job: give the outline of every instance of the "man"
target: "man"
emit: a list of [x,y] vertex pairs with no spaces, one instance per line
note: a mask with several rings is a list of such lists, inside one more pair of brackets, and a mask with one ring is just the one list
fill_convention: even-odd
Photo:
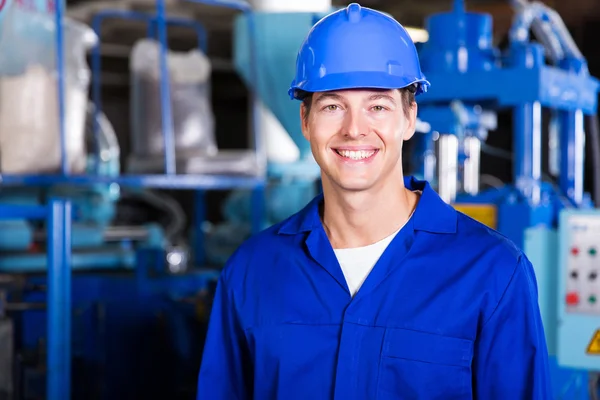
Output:
[[322,171],[323,193],[297,214],[248,240],[236,251],[222,272],[214,303],[198,385],[198,399],[314,400],[321,399],[432,399],[533,400],[550,398],[547,352],[537,300],[537,289],[532,266],[522,252],[503,236],[447,206],[426,182],[403,177],[401,158],[402,144],[414,134],[417,108],[414,98],[430,85],[422,75],[414,45],[403,27],[387,15],[353,4],[322,19],[312,29],[299,51],[296,77],[289,91],[293,98],[303,100],[300,108],[303,132]]

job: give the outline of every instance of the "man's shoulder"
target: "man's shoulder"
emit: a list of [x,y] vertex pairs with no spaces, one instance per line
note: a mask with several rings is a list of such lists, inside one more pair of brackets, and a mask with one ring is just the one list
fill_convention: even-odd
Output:
[[484,304],[487,304],[486,319],[498,305],[509,287],[513,287],[516,292],[535,294],[537,290],[537,284],[533,266],[522,249],[517,246],[511,239],[494,229],[464,214],[458,212],[456,249],[467,262],[466,266],[469,272],[465,274],[474,285],[479,293],[486,293],[490,296],[485,298]]
[[295,216],[291,216],[285,220],[270,226],[251,236],[242,243],[233,253],[224,267],[222,273],[225,280],[235,280],[250,273],[267,273],[273,262],[282,254],[292,255],[296,241],[294,239],[294,235],[285,235],[280,232],[281,228]]
[[287,235],[283,235],[280,233],[281,227],[289,220],[287,219],[283,221],[270,226],[253,235],[243,242],[239,249],[247,256],[254,254],[262,255],[267,250],[272,250],[278,246],[287,242]]
[[[456,238],[458,246],[467,254],[478,258],[488,265],[493,265],[497,272],[503,272],[512,273],[516,267],[518,263],[526,259],[524,252],[509,238],[495,229],[484,224],[461,212],[457,211],[458,216],[457,221],[457,229]],[[504,270],[505,271],[498,271],[498,267]]]

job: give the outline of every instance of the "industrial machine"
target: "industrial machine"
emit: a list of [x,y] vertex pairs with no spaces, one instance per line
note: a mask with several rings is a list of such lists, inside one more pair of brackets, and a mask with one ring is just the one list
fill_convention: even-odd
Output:
[[[204,191],[246,188],[252,191],[251,230],[260,229],[262,199],[264,180],[263,173],[237,174],[230,168],[223,171],[205,170],[182,174],[178,136],[178,106],[171,98],[166,37],[168,23],[189,26],[201,33],[202,27],[187,20],[166,18],[163,1],[158,1],[155,14],[108,12],[98,15],[92,28],[65,18],[63,2],[9,2],[0,2],[0,250],[0,398],[64,400],[73,399],[189,398],[194,395],[204,329],[219,269],[205,268],[203,251]],[[124,174],[119,163],[119,148],[112,126],[103,113],[100,92],[100,24],[107,18],[137,19],[148,25],[148,40],[157,42],[155,60],[158,77],[154,96],[159,104],[159,133],[146,121],[136,121],[143,125],[139,132],[152,132],[155,146],[148,150],[164,164],[157,170],[154,158],[150,166]],[[189,217],[161,189],[191,190],[195,195],[194,211]],[[206,2],[250,12],[245,2]],[[257,137],[254,165],[262,165],[260,141]],[[86,52],[92,48],[92,71],[86,63]],[[147,208],[147,214],[133,215],[141,208]],[[93,102],[87,101],[90,82]],[[144,152],[142,140],[136,154]],[[137,112],[138,117],[155,116]],[[154,81],[141,89],[153,88]]]
[[[600,214],[583,188],[585,144],[591,145],[594,159],[594,202],[600,202],[600,139],[597,122],[598,81],[588,73],[587,64],[557,13],[540,2],[513,1],[515,16],[506,49],[500,51],[492,42],[492,16],[465,11],[464,1],[456,0],[452,11],[429,16],[426,23],[430,39],[419,48],[423,70],[433,89],[419,98],[419,118],[431,125],[431,132],[417,137],[419,151],[413,160],[414,170],[434,184],[441,196],[459,210],[498,230],[522,247],[536,269],[540,305],[551,357],[555,398],[598,398],[597,373],[600,369],[597,299],[600,288],[596,280],[600,262],[596,257],[599,244],[598,223]],[[497,127],[498,111],[512,111],[513,129],[513,180],[483,191],[480,186],[480,161],[490,151],[486,141]],[[543,140],[543,110],[550,115],[548,145]],[[547,175],[543,172],[542,157],[547,151],[550,164]]]

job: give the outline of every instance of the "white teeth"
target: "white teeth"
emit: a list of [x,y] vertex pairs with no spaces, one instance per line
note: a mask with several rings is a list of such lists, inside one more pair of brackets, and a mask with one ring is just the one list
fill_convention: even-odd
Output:
[[372,156],[375,152],[376,151],[363,151],[365,150],[360,151],[340,150],[336,151],[343,157],[355,160],[359,160],[368,158]]

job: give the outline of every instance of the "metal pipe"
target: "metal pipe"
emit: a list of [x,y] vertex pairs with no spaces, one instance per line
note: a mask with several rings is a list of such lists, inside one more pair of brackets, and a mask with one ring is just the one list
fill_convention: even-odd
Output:
[[104,236],[104,241],[115,241],[126,240],[142,241],[147,239],[149,233],[147,228],[140,226],[110,226],[105,229]]
[[548,155],[548,169],[550,174],[554,177],[558,177],[560,173],[560,131],[558,117],[556,111],[554,111],[551,116],[549,124]]
[[584,191],[584,177],[585,155],[585,137],[584,118],[582,110],[575,110],[575,152],[574,163],[575,169],[573,201],[578,205],[582,204]]
[[[103,238],[105,241],[110,242],[125,240],[142,241],[147,239],[149,234],[148,229],[142,226],[110,226],[105,228]],[[35,241],[41,242],[46,240],[48,234],[44,231],[35,231],[33,237]]]
[[171,175],[176,173],[176,162],[174,126],[171,106],[170,85],[170,77],[167,60],[168,55],[167,44],[166,11],[165,0],[156,0],[157,15],[156,18],[156,24],[159,42],[159,50],[160,82],[160,97],[162,113],[162,121],[161,119],[164,141],[164,147],[165,153],[164,157],[165,165],[165,175]]
[[471,195],[475,195],[479,193],[480,160],[481,146],[481,141],[477,137],[469,136],[464,139],[464,149],[467,157],[464,163],[463,172],[463,191]]
[[427,150],[423,157],[423,177],[426,181],[430,182],[434,181],[435,177],[435,169],[437,160],[436,159],[435,151],[431,150]]
[[580,205],[583,200],[583,189],[585,146],[585,138],[583,114],[580,109],[575,111],[559,111],[560,139],[560,170],[559,185],[562,192],[576,205]]
[[514,143],[514,181],[517,187],[526,198],[534,205],[539,204],[541,195],[541,105],[538,101],[533,103],[526,103],[519,106],[515,107],[513,119]]
[[47,223],[49,236],[47,279],[48,283],[47,304],[47,400],[70,400],[71,374],[71,271],[70,247],[71,239],[71,202],[63,200],[51,200]]
[[458,139],[455,135],[449,134],[441,134],[437,141],[437,145],[438,153],[437,157],[438,165],[438,192],[440,196],[445,202],[450,203],[456,199],[458,184]]
[[541,199],[542,164],[542,108],[540,102],[534,102],[532,108],[532,164],[533,190],[532,197],[534,200],[534,204],[538,204]]
[[59,128],[59,137],[61,160],[61,173],[65,176],[68,172],[68,157],[66,145],[65,97],[65,84],[64,49],[63,4],[60,0],[55,3],[56,47],[56,58],[57,74],[58,96]]

